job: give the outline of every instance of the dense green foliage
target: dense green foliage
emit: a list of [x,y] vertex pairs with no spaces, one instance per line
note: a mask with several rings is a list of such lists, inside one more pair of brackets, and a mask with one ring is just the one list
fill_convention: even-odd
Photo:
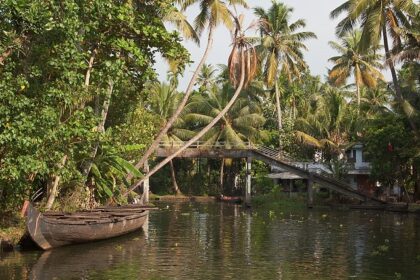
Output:
[[[349,0],[333,11],[332,16],[345,15],[337,27],[338,43],[330,42],[335,51],[330,60],[333,64],[326,82],[311,75],[304,58],[307,40],[316,38],[314,33],[307,31],[304,19],[291,22],[293,9],[275,0],[269,9],[256,8],[254,12],[259,21],[257,37],[247,38],[242,28],[242,18],[228,11],[233,3],[247,7],[246,1],[176,1],[162,0],[144,1],[80,0],[46,1],[4,0],[0,8],[0,206],[11,209],[40,189],[44,192],[40,197],[48,205],[57,194],[64,205],[75,204],[86,207],[94,203],[124,199],[120,195],[130,183],[125,179],[128,172],[140,178],[140,173],[132,164],[140,159],[155,138],[167,142],[188,140],[215,119],[234,95],[239,78],[239,55],[243,49],[248,59],[245,87],[230,110],[201,138],[207,145],[222,141],[227,147],[244,145],[249,141],[280,149],[300,160],[313,160],[315,154],[341,177],[347,163],[345,150],[356,142],[364,144],[372,166],[372,180],[378,180],[385,186],[391,186],[398,182],[420,199],[420,126],[419,7],[411,1],[374,0],[370,1]],[[243,160],[186,160],[176,159],[152,181],[152,192],[165,193],[177,190],[176,177],[181,191],[188,194],[240,193],[245,172]],[[204,64],[207,50],[186,94],[179,91],[177,78],[190,58],[177,31],[167,31],[164,21],[171,21],[185,37],[198,41],[198,36],[207,28],[209,33],[208,50],[213,39],[213,28],[221,22],[231,29],[235,25],[233,50],[228,65],[218,68]],[[270,167],[256,162],[255,189],[261,193],[271,193],[274,187],[266,177]],[[171,71],[167,83],[157,82],[154,67],[157,52],[171,63]],[[196,3],[201,4],[194,30],[182,12]],[[391,69],[393,84],[386,84],[382,74],[384,65]],[[175,114],[176,118],[161,138],[155,136],[158,132]],[[382,38],[384,49],[379,45]]]
[[145,82],[156,77],[153,67],[155,53],[159,52],[168,59],[186,61],[189,56],[181,44],[177,33],[166,31],[161,16],[174,9],[168,0],[144,1],[12,1],[2,1],[0,9],[0,53],[2,62],[0,66],[0,167],[0,204],[15,205],[39,188],[44,188],[53,180],[59,176],[62,191],[73,192],[77,186],[86,183],[102,197],[110,197],[119,184],[116,180],[129,166],[125,159],[133,158],[133,151],[143,149],[150,141],[154,134],[156,124],[153,118],[141,108],[146,96],[142,93]]

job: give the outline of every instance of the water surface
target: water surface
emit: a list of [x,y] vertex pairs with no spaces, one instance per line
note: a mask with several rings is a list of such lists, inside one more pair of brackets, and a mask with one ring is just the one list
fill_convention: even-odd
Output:
[[120,238],[88,244],[64,247],[45,252],[37,251],[12,253],[0,255],[0,279],[183,279],[371,279],[420,279],[420,215],[370,211],[305,210],[276,212],[265,210],[245,210],[239,205],[212,203],[160,203],[159,210],[151,212],[148,225],[144,232],[140,231]]

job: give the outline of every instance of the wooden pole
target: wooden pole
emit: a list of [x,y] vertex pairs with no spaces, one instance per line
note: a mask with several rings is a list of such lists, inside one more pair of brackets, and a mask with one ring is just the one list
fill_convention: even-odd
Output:
[[291,194],[293,186],[293,179],[290,179],[289,182],[289,199],[291,196]]
[[[143,199],[144,204],[148,204],[149,202],[149,189],[150,187],[149,182],[149,178],[147,178],[144,182],[143,189],[144,194],[143,192],[144,201]],[[149,171],[149,166],[148,161],[147,159],[144,163],[144,171],[146,175]]]
[[245,198],[245,204],[246,206],[250,206],[251,204],[251,166],[252,158],[248,157],[247,159],[246,166],[246,179]]
[[308,208],[312,208],[313,206],[313,180],[311,174],[307,179],[307,204]]

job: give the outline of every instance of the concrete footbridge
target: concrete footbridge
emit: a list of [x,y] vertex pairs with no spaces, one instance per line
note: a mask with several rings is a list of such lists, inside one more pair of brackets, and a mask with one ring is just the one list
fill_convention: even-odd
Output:
[[[313,172],[303,168],[296,166],[296,161],[284,153],[271,148],[253,144],[249,142],[240,144],[232,145],[231,143],[219,142],[210,144],[203,142],[196,142],[177,156],[179,158],[243,158],[247,160],[246,166],[247,170],[245,194],[245,199],[246,203],[250,203],[251,193],[251,164],[252,160],[260,160],[274,167],[280,168],[286,171],[297,175],[301,178],[306,179],[308,190],[308,205],[312,207],[313,201],[313,183],[317,183],[323,187],[359,201],[377,204],[385,204],[386,202],[367,195],[352,188],[348,183],[332,178],[330,174]],[[157,157],[163,157],[170,156],[184,144],[183,142],[161,142],[157,150]]]

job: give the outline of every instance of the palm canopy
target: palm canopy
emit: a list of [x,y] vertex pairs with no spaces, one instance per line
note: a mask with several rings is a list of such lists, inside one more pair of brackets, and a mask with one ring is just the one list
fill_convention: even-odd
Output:
[[191,39],[197,44],[201,43],[198,35],[194,28],[189,22],[184,14],[175,7],[173,7],[168,13],[164,15],[164,20],[171,23],[175,25],[178,30],[186,39]]
[[274,1],[271,7],[267,11],[260,7],[255,8],[254,12],[260,21],[261,42],[257,49],[263,62],[264,74],[268,85],[272,86],[278,77],[279,72],[282,72],[290,81],[294,75],[300,77],[300,74],[307,66],[304,60],[303,51],[307,50],[306,46],[303,42],[308,39],[317,38],[313,32],[299,31],[298,30],[305,27],[306,23],[302,18],[290,24],[290,19],[293,9],[281,3]]
[[[156,82],[152,82],[147,87],[149,94],[149,110],[156,114],[157,116],[161,117],[164,122],[166,122],[177,108],[183,96],[176,90],[175,84],[171,84]],[[185,129],[185,122],[182,113],[174,124],[163,137],[162,140],[164,142],[172,142],[170,141],[178,142],[186,139],[187,138],[191,137],[191,132]]]
[[194,21],[195,29],[200,35],[203,32],[207,25],[211,27],[214,27],[221,23],[228,27],[229,29],[233,28],[233,21],[228,6],[231,5],[237,5],[247,7],[247,4],[245,0],[230,0],[226,1],[216,0],[176,0],[181,6],[183,11],[189,7],[197,3],[199,4],[200,10]]
[[[265,121],[261,109],[257,103],[245,97],[239,97],[233,106],[221,120],[204,135],[202,139],[208,144],[213,144],[216,142],[224,142],[227,147],[238,146],[245,145],[245,141],[256,141],[261,137],[260,130]],[[232,88],[227,88],[221,89],[216,86],[205,95],[195,95],[185,109],[186,112],[184,120],[190,125],[192,131],[200,130],[214,119],[226,105],[232,97],[233,92]]]
[[420,61],[420,8],[410,14],[407,15],[408,21],[404,28],[397,28],[396,33],[404,39],[404,43],[400,45],[394,46],[394,49],[392,51],[393,55],[392,60],[396,62],[401,62]]
[[360,30],[352,30],[345,34],[341,39],[340,43],[334,42],[329,42],[330,46],[340,54],[331,58],[328,60],[334,64],[333,68],[329,72],[329,78],[332,83],[337,86],[344,85],[349,77],[353,74],[357,91],[357,100],[359,106],[360,104],[360,87],[365,86],[372,88],[377,87],[377,80],[384,80],[384,77],[378,68],[381,67],[380,61],[381,57],[380,55],[376,53],[377,47],[371,47],[367,49],[361,49],[360,44],[362,33]]
[[343,94],[339,89],[327,86],[323,88],[319,94],[314,95],[307,116],[298,118],[296,122],[297,129],[296,134],[297,139],[306,145],[321,149],[326,150],[336,154],[341,154],[351,144],[352,136],[356,134],[360,127],[360,121],[355,112],[354,107],[349,105]]
[[200,92],[204,92],[208,90],[216,83],[217,77],[217,68],[210,64],[204,64],[198,76],[196,84],[197,85],[199,86],[199,90]]
[[362,37],[361,46],[365,49],[372,45],[378,45],[383,33],[384,27],[387,28],[394,40],[395,45],[401,42],[398,33],[398,28],[408,24],[406,13],[413,14],[418,8],[412,0],[347,0],[342,4],[331,12],[331,17],[335,18],[344,12],[346,15],[339,23],[336,29],[336,34],[341,37],[347,32],[355,27],[359,20],[362,27]]

